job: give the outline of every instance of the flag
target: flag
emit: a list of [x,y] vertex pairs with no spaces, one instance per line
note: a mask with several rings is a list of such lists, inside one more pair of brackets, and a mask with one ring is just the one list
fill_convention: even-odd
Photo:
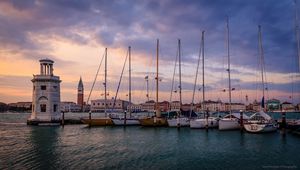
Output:
[[261,107],[264,108],[264,97],[263,95],[261,103]]

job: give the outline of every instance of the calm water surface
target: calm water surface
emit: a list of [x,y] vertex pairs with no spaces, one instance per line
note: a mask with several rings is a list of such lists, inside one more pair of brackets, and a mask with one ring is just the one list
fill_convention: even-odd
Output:
[[288,133],[284,138],[279,131],[277,133],[261,134],[255,134],[241,133],[238,131],[231,131],[221,132],[217,130],[194,130],[187,128],[182,128],[178,130],[174,128],[112,127],[86,128],[85,125],[67,125],[64,127],[41,127],[27,126],[24,123],[29,114],[15,114],[17,113],[4,114],[0,114],[0,169],[300,169],[300,137]]

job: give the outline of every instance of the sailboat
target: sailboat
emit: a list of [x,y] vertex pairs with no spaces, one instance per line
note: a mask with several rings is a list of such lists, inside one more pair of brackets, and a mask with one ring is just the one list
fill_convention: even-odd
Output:
[[261,107],[260,111],[251,115],[249,120],[244,123],[244,127],[247,132],[254,133],[273,132],[277,130],[277,125],[275,121],[267,114],[264,111],[265,104],[264,103],[265,88],[264,77],[265,68],[264,67],[264,59],[262,43],[261,28],[260,24],[258,27],[258,32],[259,36],[258,37],[259,45],[260,61],[261,71],[262,89],[263,97],[262,95]]
[[[182,116],[181,112],[182,100],[182,94],[181,77],[181,46],[180,39],[178,39],[178,51],[179,67],[179,97],[180,99],[179,104],[180,102],[179,112],[177,112],[177,117],[175,118],[171,118],[167,120],[169,128],[170,127],[174,127],[189,126],[189,119],[186,117]],[[176,66],[176,61],[175,63],[175,68]]]
[[[234,130],[242,128],[241,127],[240,122],[240,114],[238,113],[232,113],[231,104],[231,93],[232,89],[231,84],[231,78],[230,61],[230,57],[229,38],[229,21],[228,17],[226,21],[227,35],[227,39],[226,43],[227,47],[228,68],[227,67],[228,75],[228,84],[229,102],[229,114],[225,116],[221,119],[219,121],[219,130]],[[247,119],[249,117],[245,115],[243,119]]]
[[[107,117],[107,48],[105,48],[105,80],[104,85],[105,93],[104,91],[105,108],[104,106],[105,117],[99,118],[91,118],[91,110],[89,113],[89,118],[83,118],[81,119],[82,123],[87,124],[90,126],[109,126],[113,125],[113,120],[112,122],[111,118]],[[96,76],[97,78],[98,74],[98,70]],[[100,62],[99,69],[101,64]],[[96,81],[96,77],[95,80],[94,82]]]
[[[136,117],[132,117],[131,112],[132,114],[131,106],[132,102],[131,101],[131,48],[129,45],[128,49],[129,63],[129,95],[128,93],[129,99],[128,111],[129,113],[129,118],[127,118],[127,112],[124,113],[124,116],[111,117],[112,120],[115,125],[139,125],[139,119]],[[126,64],[126,61],[125,62]]]
[[[205,97],[204,80],[204,31],[202,31],[201,43],[202,55],[202,104],[201,109],[202,107],[202,112],[205,113],[205,118],[199,118],[190,120],[190,128],[214,128],[218,126],[218,122],[217,118],[213,117],[209,117],[208,109],[206,112],[205,109]],[[200,58],[200,55],[199,56]]]
[[156,112],[154,116],[152,117],[147,117],[139,119],[140,124],[143,126],[150,126],[154,127],[161,126],[168,126],[167,121],[166,119],[161,117],[161,115],[158,101],[159,79],[158,75],[159,67],[159,41],[157,38],[156,60],[156,79],[156,101],[155,108]]

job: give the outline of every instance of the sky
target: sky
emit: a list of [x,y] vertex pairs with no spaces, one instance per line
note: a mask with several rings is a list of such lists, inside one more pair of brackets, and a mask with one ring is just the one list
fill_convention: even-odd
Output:
[[[176,66],[173,91],[171,88],[175,63],[178,49],[178,39],[181,39],[182,81],[182,95],[184,103],[191,103],[201,40],[201,32],[205,30],[204,39],[205,99],[228,101],[228,90],[223,92],[228,86],[226,32],[226,18],[229,17],[229,39],[231,72],[232,94],[233,102],[251,102],[262,98],[260,77],[258,43],[258,24],[262,29],[262,42],[264,53],[267,86],[266,99],[274,98],[295,103],[300,103],[300,92],[299,61],[297,55],[295,25],[300,21],[295,19],[295,14],[300,8],[293,0],[188,0],[112,0],[108,1],[96,0],[9,0],[0,2],[0,102],[32,101],[32,81],[33,75],[39,74],[39,59],[48,58],[54,61],[54,74],[61,77],[61,101],[76,101],[78,81],[81,75],[84,84],[85,94],[85,102],[88,97],[96,74],[97,69],[104,54],[105,48],[108,48],[108,89],[110,98],[114,97],[128,50],[131,45],[132,69],[132,99],[134,103],[141,103],[147,100],[145,76],[149,76],[149,98],[155,100],[156,40],[160,42],[159,63],[159,71],[160,85],[159,100],[180,100],[177,92],[179,83],[178,64]],[[90,100],[103,98],[104,67],[102,63]],[[126,64],[118,98],[128,100],[128,62]],[[200,68],[196,85],[195,102],[201,101],[202,71]]]

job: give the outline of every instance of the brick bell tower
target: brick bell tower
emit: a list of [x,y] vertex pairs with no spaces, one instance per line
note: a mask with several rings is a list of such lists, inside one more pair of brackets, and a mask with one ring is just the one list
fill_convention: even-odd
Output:
[[84,99],[84,89],[82,81],[82,80],[81,76],[78,84],[78,88],[77,91],[78,89],[77,100],[77,104],[81,107],[81,111],[83,111]]

